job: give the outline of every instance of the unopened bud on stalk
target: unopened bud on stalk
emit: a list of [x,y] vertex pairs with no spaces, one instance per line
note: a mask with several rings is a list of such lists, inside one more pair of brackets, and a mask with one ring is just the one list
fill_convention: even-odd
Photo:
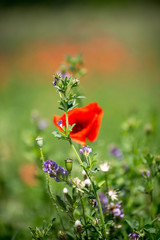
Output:
[[58,233],[58,240],[66,240],[67,238],[67,237],[66,233],[60,230]]
[[85,187],[88,188],[91,186],[91,183],[90,179],[85,179],[87,180],[83,180],[85,181],[83,182]]
[[36,139],[37,143],[37,145],[41,148],[43,145],[43,137],[38,136]]
[[67,158],[65,161],[65,165],[68,172],[71,173],[72,169],[72,159]]
[[66,188],[64,188],[63,191],[64,194],[68,194],[68,189]]
[[74,226],[77,232],[80,233],[84,230],[83,229],[81,222],[78,220],[76,220]]
[[83,169],[82,174],[85,180],[86,179],[88,178],[85,170],[84,171]]

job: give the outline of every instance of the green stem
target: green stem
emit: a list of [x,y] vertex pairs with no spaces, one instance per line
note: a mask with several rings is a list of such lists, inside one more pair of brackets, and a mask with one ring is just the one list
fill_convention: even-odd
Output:
[[[85,224],[85,227],[87,225],[85,213],[83,202],[81,194],[79,193],[81,204],[83,215],[84,220]],[[88,240],[88,234],[87,229],[85,229],[86,233],[86,236]]]
[[68,129],[68,114],[67,109],[65,113],[66,115],[66,129]]
[[83,163],[78,153],[77,152],[77,151],[72,143],[71,144],[72,148],[75,153],[80,164],[81,165],[83,165]]
[[[48,173],[46,175],[47,186],[50,197],[52,200],[53,204],[55,207],[57,211],[57,213],[61,223],[62,229],[65,231],[64,225],[60,214],[59,209],[56,203],[56,201],[51,189],[50,184],[50,177]],[[42,148],[40,148],[40,152],[42,161],[42,167],[44,163],[44,157],[43,153]]]
[[103,233],[106,238],[105,224],[104,218],[102,210],[102,208],[99,197],[97,190],[96,192],[96,197],[98,204],[100,215],[102,224],[103,232]]
[[[98,204],[99,212],[100,212],[100,216],[102,224],[103,232],[103,234],[106,238],[105,223],[104,218],[102,210],[102,208],[98,194],[97,190],[96,190],[93,182],[87,170],[85,168],[86,173],[90,180],[93,188],[94,192],[95,193]],[[79,162],[82,166],[83,168],[83,163],[76,149],[73,144],[71,144],[72,148],[74,151],[76,155]]]

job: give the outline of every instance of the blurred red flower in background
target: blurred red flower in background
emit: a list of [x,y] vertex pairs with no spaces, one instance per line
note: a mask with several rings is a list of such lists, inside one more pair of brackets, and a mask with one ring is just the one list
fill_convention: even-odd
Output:
[[[103,114],[103,110],[100,108],[96,102],[93,102],[84,107],[78,108],[76,108],[68,112],[68,119],[69,125],[73,125],[74,123],[76,124],[73,128],[71,133],[70,134],[72,140],[80,144],[85,145],[86,145],[86,139],[87,139],[92,142],[95,141],[98,135],[100,128],[102,118]],[[53,117],[53,121],[60,131],[61,130],[63,129],[58,124],[59,121],[62,120],[62,126],[66,126],[66,118],[65,113],[61,116],[54,115]]]

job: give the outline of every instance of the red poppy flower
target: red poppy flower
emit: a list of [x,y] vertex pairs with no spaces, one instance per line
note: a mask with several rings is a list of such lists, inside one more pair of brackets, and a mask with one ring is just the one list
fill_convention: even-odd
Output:
[[[100,128],[102,118],[103,114],[103,110],[100,108],[96,102],[92,103],[91,103],[84,107],[78,108],[76,108],[68,112],[68,119],[69,125],[73,125],[74,123],[76,124],[73,128],[71,133],[70,134],[72,140],[80,144],[85,145],[86,145],[86,139],[87,139],[92,142],[95,141],[98,135]],[[58,125],[58,121],[62,120],[62,126],[66,126],[66,118],[65,113],[61,116],[53,115],[53,120],[55,124],[58,128],[60,130],[62,130],[61,126]]]

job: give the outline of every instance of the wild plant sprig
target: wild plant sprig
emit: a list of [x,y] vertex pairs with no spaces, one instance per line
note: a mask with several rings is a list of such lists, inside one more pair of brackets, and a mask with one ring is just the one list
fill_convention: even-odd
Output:
[[[66,118],[66,127],[63,127],[63,131],[59,131],[59,134],[52,133],[57,137],[57,136],[62,139],[62,138],[67,140],[69,141],[74,152],[82,168],[85,170],[88,177],[90,181],[92,186],[93,192],[97,201],[101,220],[103,234],[105,238],[106,236],[105,223],[102,208],[99,197],[98,192],[98,187],[94,182],[90,174],[91,173],[91,169],[90,162],[88,156],[90,154],[85,155],[86,159],[86,163],[87,165],[85,166],[78,153],[71,139],[70,134],[70,133],[75,125],[75,124],[71,126],[69,125],[68,116],[68,111],[72,110],[73,108],[77,106],[76,99],[81,98],[81,96],[77,96],[74,94],[72,89],[77,86],[78,86],[79,81],[78,80],[71,77],[64,77],[60,74],[55,74],[54,76],[54,80],[53,84],[57,89],[58,94],[59,92],[60,99],[59,103],[60,105],[59,109],[63,110],[65,112]],[[86,221],[85,216],[83,213],[84,219],[85,223]],[[61,124],[60,122],[59,125]],[[72,181],[71,177],[70,178]]]
[[[48,173],[46,175],[45,173],[46,179],[46,181],[49,195],[52,201],[54,206],[55,206],[57,213],[58,216],[60,220],[61,225],[63,230],[65,230],[65,229],[62,218],[61,217],[58,205],[57,206],[56,200],[51,189],[50,182],[50,177]],[[44,156],[42,148],[43,144],[43,138],[39,137],[38,138],[37,143],[39,146],[40,152],[42,163],[42,167],[43,167],[45,162],[44,160]]]

